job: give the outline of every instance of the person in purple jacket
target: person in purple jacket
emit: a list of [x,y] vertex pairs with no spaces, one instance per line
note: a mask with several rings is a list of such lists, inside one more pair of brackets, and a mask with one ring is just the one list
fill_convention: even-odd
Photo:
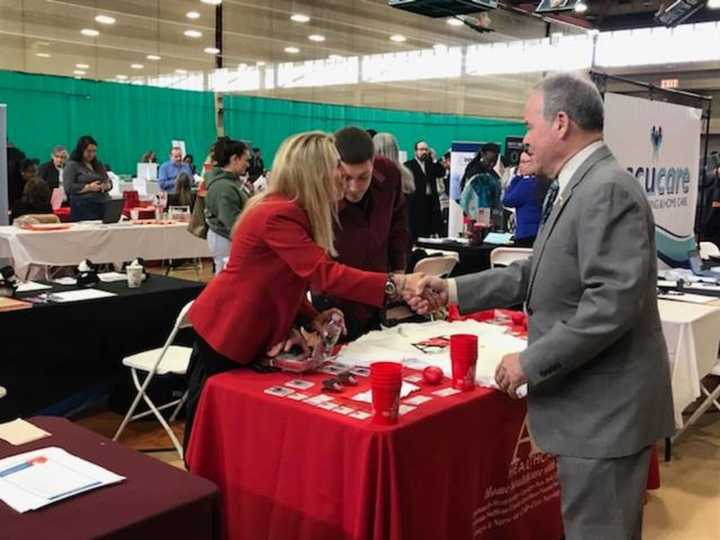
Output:
[[516,173],[506,189],[502,202],[505,207],[516,209],[516,229],[514,237],[515,247],[532,247],[536,237],[541,220],[543,199],[548,188],[548,184],[532,174],[529,156],[523,152]]

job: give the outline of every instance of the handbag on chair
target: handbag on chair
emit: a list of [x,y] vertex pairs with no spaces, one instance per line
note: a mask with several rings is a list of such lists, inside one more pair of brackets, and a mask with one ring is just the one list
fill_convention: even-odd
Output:
[[197,195],[188,227],[188,231],[192,234],[203,239],[207,238],[208,227],[204,217],[205,209],[205,203],[204,196]]

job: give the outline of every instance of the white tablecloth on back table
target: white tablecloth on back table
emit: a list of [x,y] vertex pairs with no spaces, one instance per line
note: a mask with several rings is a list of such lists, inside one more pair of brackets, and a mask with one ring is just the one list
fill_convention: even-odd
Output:
[[202,257],[210,257],[206,241],[188,233],[186,223],[164,225],[85,225],[73,224],[70,229],[55,231],[30,231],[11,226],[0,226],[0,258],[13,258],[16,273],[23,277],[31,264],[54,266],[67,266],[76,265],[84,259],[89,259],[95,263],[117,263],[141,257],[147,260],[160,260]]
[[682,413],[685,408],[701,396],[700,380],[710,372],[717,361],[720,338],[720,308],[681,302],[660,300],[658,303],[663,330],[669,353],[671,368],[671,378],[676,427],[684,428]]

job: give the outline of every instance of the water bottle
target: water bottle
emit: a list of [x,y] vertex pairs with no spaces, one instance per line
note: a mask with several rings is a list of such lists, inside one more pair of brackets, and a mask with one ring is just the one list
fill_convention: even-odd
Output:
[[321,337],[323,342],[325,356],[328,357],[332,356],[333,350],[339,339],[342,332],[342,317],[334,313],[329,321],[324,326],[321,333]]

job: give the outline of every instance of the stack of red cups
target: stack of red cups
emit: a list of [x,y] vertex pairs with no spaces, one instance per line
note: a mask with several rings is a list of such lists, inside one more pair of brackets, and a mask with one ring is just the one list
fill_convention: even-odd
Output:
[[474,390],[475,386],[475,376],[478,351],[478,340],[476,335],[462,334],[450,335],[450,351],[452,366],[452,387],[464,391]]
[[402,364],[394,362],[376,362],[370,365],[370,383],[372,396],[373,414],[373,423],[383,425],[392,425],[397,424],[399,416],[399,410],[400,392],[402,384]]

